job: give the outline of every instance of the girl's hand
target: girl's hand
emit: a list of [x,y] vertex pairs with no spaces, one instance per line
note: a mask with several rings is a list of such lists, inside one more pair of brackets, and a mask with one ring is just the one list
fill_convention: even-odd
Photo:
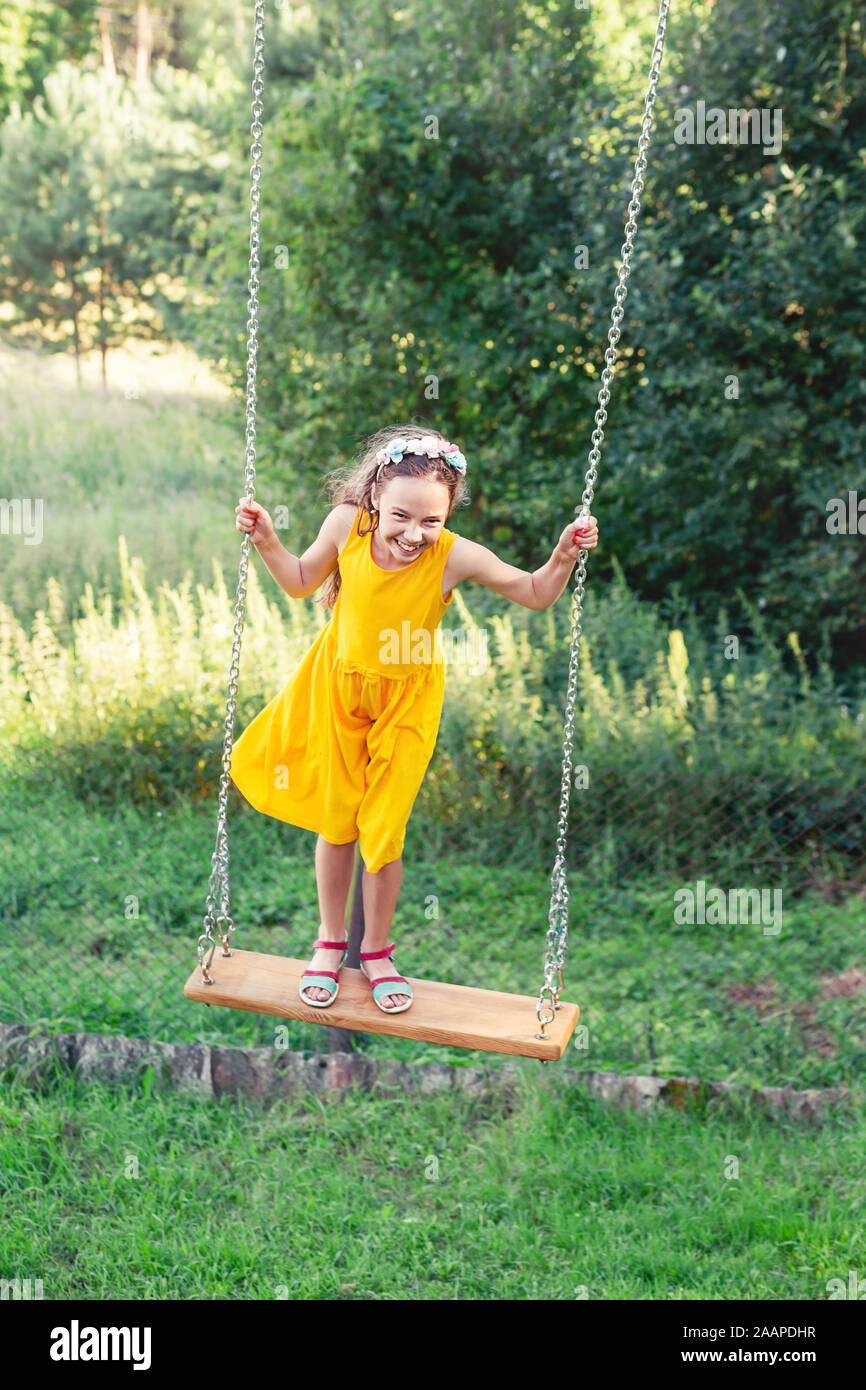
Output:
[[573,562],[577,557],[580,549],[590,550],[596,547],[598,543],[598,527],[596,518],[590,515],[586,523],[586,530],[582,519],[577,519],[566,527],[559,540],[556,550],[556,554]]
[[256,500],[249,498],[240,498],[236,511],[236,528],[243,533],[250,535],[254,545],[258,545],[275,535],[275,529],[272,521],[267,511]]

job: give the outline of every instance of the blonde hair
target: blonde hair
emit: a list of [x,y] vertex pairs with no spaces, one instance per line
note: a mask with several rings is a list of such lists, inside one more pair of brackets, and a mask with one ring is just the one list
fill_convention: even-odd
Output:
[[[372,491],[374,484],[384,485],[393,477],[409,477],[439,481],[447,486],[449,493],[448,518],[457,508],[470,500],[465,477],[441,459],[432,459],[425,455],[405,454],[400,462],[390,461],[380,467],[375,456],[393,440],[431,434],[445,444],[449,437],[418,423],[407,423],[389,426],[368,437],[351,465],[331,470],[326,476],[325,484],[332,507],[347,503],[364,509],[369,515],[372,511]],[[327,581],[321,597],[314,600],[327,608],[333,608],[341,586],[339,563]],[[362,532],[360,514],[357,519],[358,536],[367,534],[378,525],[378,515]]]

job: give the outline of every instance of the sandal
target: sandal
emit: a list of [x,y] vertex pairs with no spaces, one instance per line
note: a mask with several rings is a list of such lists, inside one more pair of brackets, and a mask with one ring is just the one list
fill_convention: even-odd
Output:
[[[333,942],[317,939],[314,943],[314,949],[343,949],[343,956],[336,972],[309,969],[304,971],[300,977],[298,989],[301,1001],[310,1007],[325,1008],[333,1004],[339,992],[339,984],[338,975],[344,964],[349,947],[348,940],[341,942]],[[307,998],[302,991],[310,986],[323,988],[332,991],[329,999],[323,1001]],[[310,977],[305,985],[304,977]]]
[[[398,1014],[408,1009],[413,1001],[413,992],[408,980],[399,976],[392,976],[379,978],[374,984],[371,980],[373,1000],[384,1014]],[[390,960],[395,949],[395,945],[391,944],[382,950],[375,952],[360,952],[361,969],[367,974],[362,963],[366,960],[372,960],[386,958]],[[379,1002],[381,996],[385,996],[397,993],[404,993],[410,996],[408,1002],[400,1006],[389,1008]],[[400,990],[393,987],[397,984],[401,985]]]

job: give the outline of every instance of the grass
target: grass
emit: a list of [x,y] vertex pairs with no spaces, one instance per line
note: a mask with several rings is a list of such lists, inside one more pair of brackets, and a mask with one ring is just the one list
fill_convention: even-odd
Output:
[[[580,1003],[587,1046],[571,1048],[559,1065],[568,1069],[611,1069],[758,1085],[827,1086],[859,1084],[866,1061],[866,952],[860,896],[785,898],[781,932],[765,936],[760,924],[680,926],[673,919],[675,882],[648,878],[618,884],[589,863],[571,873],[571,932],[564,997]],[[195,1040],[265,1046],[274,1044],[277,1019],[190,1004],[181,989],[195,962],[215,830],[214,807],[87,809],[55,786],[41,807],[8,794],[0,806],[0,831],[8,833],[9,849],[0,866],[0,1019],[76,1031],[107,1032],[172,1041]],[[539,990],[549,899],[549,865],[528,868],[429,855],[419,823],[410,822],[403,885],[392,932],[403,973],[531,995]],[[312,852],[314,837],[232,804],[230,831],[235,946],[307,958],[319,926]],[[479,1054],[363,1034],[360,1046],[371,1055],[472,1063]],[[327,1049],[327,1029],[288,1021],[288,1046],[310,1053]]]
[[134,555],[143,557],[149,572],[177,584],[189,570],[196,580],[210,580],[214,556],[228,568],[236,564],[237,542],[231,479],[243,476],[242,433],[233,415],[226,416],[228,394],[190,354],[173,349],[169,354],[151,353],[133,342],[128,349],[109,354],[109,391],[104,395],[91,367],[81,392],[76,385],[71,360],[0,346],[0,408],[4,423],[4,496],[42,500],[42,523],[39,544],[26,543],[23,536],[6,537],[0,549],[0,593],[22,621],[30,622],[39,607],[46,607],[48,579],[58,580],[72,616],[86,584],[118,594],[122,584],[117,537],[124,534]]
[[[339,1094],[261,1105],[241,1098],[206,1103],[153,1085],[84,1086],[61,1074],[43,1091],[26,1091],[10,1071],[0,1083],[0,1265],[5,1277],[43,1278],[46,1299],[823,1299],[828,1281],[863,1267],[862,1100],[815,1132],[751,1112],[753,1085],[859,1086],[866,1049],[861,810],[856,800],[866,718],[863,693],[841,700],[829,670],[808,679],[795,636],[783,654],[764,646],[723,660],[724,614],[712,632],[685,618],[681,634],[619,583],[587,596],[576,758],[591,770],[590,793],[573,796],[567,998],[579,1001],[587,1033],[554,1068],[519,1062],[517,1099]],[[181,987],[194,965],[216,825],[213,794],[238,548],[232,514],[243,461],[238,407],[172,357],[112,354],[107,397],[91,379],[79,394],[65,363],[0,352],[10,494],[44,499],[44,536],[38,546],[10,536],[0,552],[0,750],[4,764],[0,810],[0,1019],[51,1029],[272,1046],[278,1020],[188,1004]],[[539,987],[548,910],[567,647],[567,608],[529,614],[477,589],[453,616],[490,634],[490,668],[478,676],[454,669],[437,755],[407,834],[404,883],[392,933],[406,973],[535,995]],[[256,815],[233,792],[229,822],[236,945],[305,958],[318,929],[311,835]],[[319,613],[285,599],[253,570],[240,693],[239,727],[275,692],[318,629]],[[743,1086],[739,1112],[616,1114],[562,1082],[584,1069],[686,1074]],[[764,936],[759,925],[678,927],[672,897],[692,877],[730,888],[769,883],[784,890],[783,931]],[[361,1034],[357,1044],[371,1056],[500,1066],[498,1057]],[[309,1053],[327,1048],[328,1029],[289,1022],[288,1046]]]
[[522,1072],[517,1100],[432,1096],[395,1099],[356,1091],[281,1102],[268,1109],[253,1101],[208,1102],[140,1087],[81,1086],[67,1075],[39,1094],[7,1081],[0,1092],[0,1188],[3,1194],[0,1258],[5,1277],[42,1278],[45,1299],[208,1300],[543,1300],[824,1299],[829,1278],[843,1278],[866,1261],[862,1156],[866,1130],[864,1111],[838,1116],[816,1131],[743,1113],[705,1118],[664,1110],[649,1116],[617,1113],[537,1073]]

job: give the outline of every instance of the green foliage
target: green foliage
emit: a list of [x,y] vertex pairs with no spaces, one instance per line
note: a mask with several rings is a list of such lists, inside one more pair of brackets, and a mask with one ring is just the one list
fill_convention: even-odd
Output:
[[81,60],[92,51],[96,41],[96,0],[65,0],[60,4],[47,0],[11,0],[0,9],[0,122],[7,117],[13,102],[26,109],[43,90],[45,81],[60,60],[73,61]]
[[[388,7],[323,4],[282,10],[269,22],[265,110],[259,411],[262,484],[290,492],[300,532],[314,534],[322,517],[321,474],[390,417],[420,415],[443,427],[466,448],[473,496],[463,529],[522,567],[537,567],[577,502],[592,419],[644,91],[652,13],[630,5],[439,3]],[[858,131],[864,70],[862,28],[851,0],[770,11],[756,1],[694,5],[671,24],[597,498],[603,541],[593,567],[604,581],[618,564],[637,593],[659,599],[672,627],[692,612],[707,626],[724,602],[735,632],[755,636],[755,608],[783,649],[788,630],[798,631],[812,671],[829,658],[854,690],[864,643],[860,538],[826,533],[827,503],[856,488],[863,441],[861,395],[863,288],[856,255],[864,214]],[[182,331],[244,388],[248,241],[248,80],[236,10],[233,48],[206,6],[194,6],[180,47],[204,74],[193,76],[160,60],[142,88],[61,62],[30,111],[5,122],[0,170],[0,243],[15,332],[38,326],[47,343],[107,346],[129,332]],[[765,153],[758,144],[678,144],[680,114],[700,102],[728,111],[753,107],[782,116],[782,149]]]
[[[805,863],[823,878],[847,880],[861,874],[866,804],[861,780],[866,702],[842,699],[826,664],[813,679],[803,661],[793,677],[769,640],[729,661],[696,622],[670,631],[620,576],[609,593],[592,591],[586,605],[573,763],[587,775],[571,792],[571,854],[576,863],[595,851],[604,877],[714,865],[720,872],[744,862],[784,874]],[[7,770],[24,762],[35,791],[47,776],[72,788],[83,803],[161,805],[213,797],[220,766],[225,672],[234,618],[222,571],[215,563],[213,585],[162,583],[151,598],[140,560],[130,562],[120,541],[121,598],[86,590],[69,621],[59,586],[50,583],[48,611],[39,610],[28,634],[6,605],[0,605],[0,745]],[[448,667],[445,710],[435,754],[409,827],[412,852],[443,854],[472,845],[479,857],[533,861],[552,844],[560,790],[563,705],[569,649],[568,610],[564,603],[540,615],[523,609],[490,614],[479,622],[458,589],[449,618],[464,646]],[[254,557],[250,573],[236,733],[284,685],[325,621],[320,609],[264,595]]]
[[[359,7],[351,39],[339,27],[339,6],[322,4],[315,33],[332,16],[336,45],[320,52],[313,77],[273,81],[265,97],[260,407],[263,479],[274,486],[291,485],[304,526],[312,533],[321,516],[321,473],[387,420],[416,414],[445,429],[466,451],[474,503],[460,518],[466,533],[524,567],[538,566],[579,500],[641,115],[649,45],[606,41],[614,6],[458,4],[445,0],[434,8],[409,4],[386,25],[372,8]],[[709,624],[723,602],[738,633],[756,632],[739,588],[758,606],[778,644],[798,630],[813,670],[822,652],[843,671],[862,662],[862,547],[856,537],[826,534],[826,503],[857,485],[863,448],[861,395],[864,281],[855,271],[865,203],[858,129],[864,75],[863,36],[849,0],[775,9],[725,0],[678,14],[671,25],[598,491],[603,543],[594,566],[608,580],[616,560],[640,594],[682,604]],[[201,235],[190,273],[211,298],[194,333],[198,348],[224,363],[241,385],[246,267],[243,196],[247,160],[239,155],[225,197]],[[782,111],[784,139],[778,155],[747,144],[676,144],[677,111],[700,101],[726,109],[756,106]],[[577,246],[587,247],[588,269],[575,264]],[[739,396],[724,394],[736,376]]]
[[[668,71],[668,96],[651,157],[650,184],[653,212],[642,230],[630,336],[643,349],[644,375],[634,409],[617,416],[603,501],[607,536],[640,592],[658,598],[675,579],[704,612],[746,587],[770,629],[781,637],[793,626],[807,645],[832,651],[840,668],[863,661],[863,545],[855,535],[827,536],[827,503],[862,483],[863,425],[862,409],[864,281],[858,269],[866,201],[862,176],[864,41],[856,6],[843,2],[778,7],[724,0],[707,10],[682,13]],[[678,144],[671,138],[672,108],[694,110],[699,99],[709,108],[757,107],[779,112],[783,135],[781,151],[767,154],[756,144]],[[735,377],[738,396],[727,398],[726,387]],[[631,538],[638,538],[635,555],[626,554]],[[740,604],[736,624],[749,618]]]
[[0,296],[14,310],[7,322],[15,334],[38,329],[47,348],[80,352],[97,348],[104,354],[130,336],[147,337],[160,327],[159,313],[170,308],[172,280],[184,249],[184,222],[196,214],[223,161],[218,148],[208,148],[203,112],[220,97],[194,75],[183,75],[163,65],[150,85],[140,90],[102,69],[93,73],[64,62],[44,82],[44,93],[24,115],[14,110],[0,131],[0,255],[4,267]]

